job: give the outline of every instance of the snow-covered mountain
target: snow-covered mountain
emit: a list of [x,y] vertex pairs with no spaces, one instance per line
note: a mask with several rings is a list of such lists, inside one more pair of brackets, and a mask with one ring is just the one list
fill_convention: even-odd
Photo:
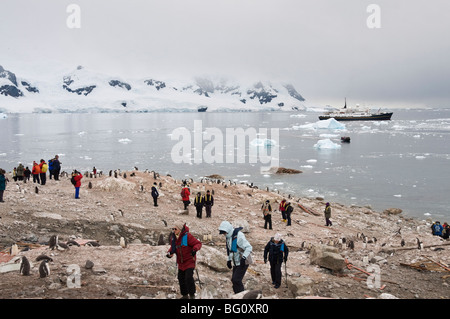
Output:
[[205,77],[197,77],[189,80],[171,79],[165,79],[150,77],[136,79],[104,74],[79,66],[72,70],[61,72],[48,72],[27,78],[23,78],[17,74],[0,66],[0,112],[9,113],[55,112],[128,112],[175,111],[196,111],[200,108],[205,108],[209,111],[247,111],[280,110],[288,111],[305,109],[305,99],[296,90],[293,85],[284,83],[272,83],[265,81],[257,81],[250,83],[235,82],[230,80]]

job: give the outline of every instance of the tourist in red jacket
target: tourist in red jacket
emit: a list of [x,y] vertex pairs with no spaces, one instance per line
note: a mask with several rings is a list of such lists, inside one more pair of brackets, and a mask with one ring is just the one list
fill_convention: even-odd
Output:
[[76,171],[72,174],[72,182],[75,188],[75,199],[79,199],[79,192],[81,185],[81,179],[83,178],[82,174]]
[[193,276],[196,263],[196,252],[201,249],[202,243],[191,234],[189,232],[189,228],[184,223],[176,223],[172,230],[170,241],[171,246],[167,253],[167,257],[170,258],[176,253],[178,268],[178,279],[180,287],[180,291],[182,295],[182,299],[195,299],[196,288]]
[[184,185],[181,191],[181,194],[182,200],[184,204],[184,210],[187,210],[190,203],[190,191],[188,186],[186,185]]
[[40,174],[41,172],[39,164],[34,161],[33,162],[32,172],[33,178],[33,182],[36,183],[40,184]]

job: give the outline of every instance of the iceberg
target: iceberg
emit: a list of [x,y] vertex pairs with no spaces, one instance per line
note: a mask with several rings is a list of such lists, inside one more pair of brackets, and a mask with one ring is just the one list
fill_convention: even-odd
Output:
[[6,119],[8,116],[4,113],[0,113],[0,119]]
[[314,148],[321,149],[340,149],[341,147],[342,146],[338,144],[333,142],[329,139],[322,139],[324,140],[319,140],[314,146]]
[[327,120],[320,120],[316,122],[298,126],[294,126],[293,129],[310,129],[314,130],[319,129],[342,130],[345,130],[346,128],[345,124],[343,124],[339,122],[333,118],[331,118]]

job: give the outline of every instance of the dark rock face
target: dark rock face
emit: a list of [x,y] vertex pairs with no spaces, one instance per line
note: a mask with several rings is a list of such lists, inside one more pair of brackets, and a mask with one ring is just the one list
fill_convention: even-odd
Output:
[[151,79],[143,81],[148,85],[150,86],[154,86],[158,91],[166,87],[166,83],[165,82]]
[[63,79],[64,85],[63,83],[63,88],[69,92],[71,93],[75,93],[79,95],[84,95],[86,96],[90,94],[96,87],[96,85],[93,85],[85,87],[81,87],[76,89],[71,89],[69,86],[75,81],[69,76],[65,76]]
[[296,90],[291,84],[289,84],[284,86],[287,90],[291,97],[292,97],[300,101],[305,101],[305,100]]
[[16,98],[19,97],[23,96],[23,94],[16,86],[10,85],[4,85],[0,87],[0,94],[7,96],[11,96]]
[[12,82],[16,87],[18,86],[16,76],[15,74],[7,70],[5,70],[1,65],[0,68],[0,78],[5,78]]
[[250,99],[255,99],[255,98],[259,100],[260,104],[264,104],[269,103],[275,98],[277,97],[276,90],[275,90],[271,87],[267,89],[264,86],[261,82],[257,82],[259,83],[255,84],[255,89],[253,90],[249,90],[247,91],[247,95],[249,95]]
[[113,87],[119,86],[118,87],[127,89],[128,91],[131,90],[131,85],[127,84],[129,83],[122,82],[118,80],[111,80],[110,82],[109,80],[109,85]]
[[21,81],[22,86],[24,86],[27,91],[33,93],[39,93],[39,89],[38,88],[33,86],[27,82],[25,81]]

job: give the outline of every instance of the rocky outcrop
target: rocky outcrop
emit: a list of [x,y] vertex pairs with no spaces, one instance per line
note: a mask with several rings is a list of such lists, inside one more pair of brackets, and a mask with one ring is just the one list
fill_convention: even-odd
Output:
[[339,271],[343,270],[346,265],[345,260],[339,253],[339,250],[335,247],[324,245],[314,245],[311,250],[310,255],[310,263],[315,264],[321,267],[329,269],[333,271]]

